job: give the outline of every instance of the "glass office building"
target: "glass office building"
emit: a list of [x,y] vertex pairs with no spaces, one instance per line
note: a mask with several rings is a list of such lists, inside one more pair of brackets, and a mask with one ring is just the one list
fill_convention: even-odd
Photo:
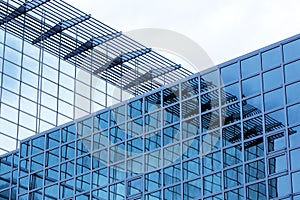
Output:
[[[19,148],[19,141],[33,135],[37,132],[41,132],[122,101],[126,99],[185,77],[191,73],[180,66],[154,52],[150,49],[127,37],[120,32],[108,26],[66,3],[62,1],[38,0],[29,1],[21,0],[0,0],[0,97],[1,101],[0,108],[0,154]],[[153,76],[148,76],[150,71],[154,71]]]
[[[0,156],[0,199],[18,199],[22,200],[43,199],[115,200],[128,199],[158,200],[197,199],[201,200],[242,199],[271,199],[300,200],[300,92],[300,34],[198,73],[179,79],[176,75],[184,76],[188,72],[172,63],[166,64],[162,72],[158,66],[155,75],[149,76],[156,71],[146,67],[146,58],[151,57],[153,61],[172,62],[144,48],[110,56],[111,61],[104,63],[105,68],[84,69],[83,58],[87,58],[94,64],[94,51],[98,52],[96,47],[90,49],[82,40],[78,48],[70,45],[69,53],[60,47],[64,53],[65,59],[61,59],[61,52],[52,51],[50,43],[61,46],[61,37],[66,37],[64,30],[56,35],[53,30],[51,37],[47,38],[47,31],[42,31],[42,42],[50,42],[43,47],[39,47],[39,55],[48,54],[58,61],[57,79],[62,73],[67,77],[69,69],[83,69],[88,74],[104,81],[105,85],[113,83],[103,77],[103,73],[110,77],[115,76],[123,91],[135,96],[128,100],[119,99],[120,103],[112,105],[101,103],[102,98],[87,101],[101,104],[102,109],[62,125],[53,123],[54,128],[21,140],[18,149]],[[5,71],[7,59],[6,49],[12,49],[6,39],[1,43],[4,47],[2,62],[2,93],[10,91],[18,97],[18,120],[20,114],[28,111],[20,106],[23,95],[14,91],[22,91],[23,78],[16,80],[20,85],[16,90],[7,89],[4,79],[21,76],[26,69],[23,58],[27,56],[25,49],[27,39],[23,38],[22,43],[20,72],[10,75]],[[26,14],[10,20],[11,16],[5,19],[5,38],[10,34],[8,26],[23,20],[38,8],[42,13],[54,6],[58,7],[63,3],[45,1],[45,3]],[[42,114],[41,107],[53,105],[48,102],[40,102],[43,93],[48,93],[50,89],[43,89],[43,85],[36,88],[38,95],[37,112]],[[19,5],[5,3],[7,13],[13,13]],[[42,74],[36,73],[39,83],[45,79],[53,81]],[[75,118],[74,110],[79,107],[70,103],[72,114],[68,119]],[[65,74],[61,69],[61,63],[67,63],[69,67]],[[68,114],[63,111],[53,109],[57,117]],[[133,68],[132,63],[138,63],[132,76],[128,75]],[[60,98],[59,94],[54,96],[58,104],[65,98]],[[106,88],[103,93],[106,98],[112,98]],[[43,69],[44,61],[38,60],[39,69]],[[124,55],[126,62],[121,62],[117,55]],[[7,134],[21,134],[20,128]],[[1,105],[9,106],[12,100],[7,103],[1,99]],[[3,116],[1,111],[1,119],[10,121],[8,117]],[[72,79],[75,83],[77,79],[75,71]],[[23,123],[15,123],[17,127],[23,127]],[[59,79],[57,86],[58,90],[62,86]],[[30,44],[40,40],[35,37]],[[35,119],[47,121],[48,117]],[[110,43],[109,49],[118,43]],[[122,36],[125,42],[130,39]],[[116,42],[116,37],[109,42]],[[25,28],[20,32],[25,33]]]

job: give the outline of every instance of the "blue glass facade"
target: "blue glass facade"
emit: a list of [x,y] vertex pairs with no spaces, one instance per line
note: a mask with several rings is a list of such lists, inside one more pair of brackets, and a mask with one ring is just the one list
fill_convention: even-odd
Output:
[[21,141],[20,149],[1,157],[0,180],[0,198],[5,199],[75,199],[143,199],[147,200],[172,199],[284,199],[295,200],[300,199],[300,117],[300,97],[298,93],[300,78],[300,35],[293,37],[227,62],[220,65],[110,107]]

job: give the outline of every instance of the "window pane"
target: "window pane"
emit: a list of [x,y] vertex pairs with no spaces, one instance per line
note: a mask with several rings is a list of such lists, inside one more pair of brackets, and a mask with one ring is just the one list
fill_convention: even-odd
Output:
[[296,105],[288,107],[288,124],[290,125],[295,123],[299,123],[300,121],[299,117],[300,109],[300,104],[296,104]]
[[268,137],[267,139],[268,143],[267,142],[268,152],[277,151],[282,149],[285,148],[286,144],[285,146],[285,139],[283,131],[282,133],[279,133]]
[[244,78],[257,73],[260,71],[260,60],[258,55],[252,57],[241,61],[241,66],[242,78]]
[[283,92],[282,88],[266,93],[264,96],[264,103],[265,111],[267,111],[278,107],[282,107],[283,105]]
[[295,149],[297,150],[294,150],[290,152],[291,162],[291,168],[292,170],[299,169],[300,167],[300,149]]
[[[208,73],[201,76],[200,80],[200,84],[201,92],[204,92],[212,89],[218,87],[219,84],[218,71],[214,71],[209,73]],[[225,73],[227,72],[222,72]]]
[[298,39],[298,40],[290,42],[290,43],[283,45],[284,60],[285,62],[296,59],[297,58],[300,56],[299,51],[300,53],[300,39]]
[[262,65],[264,70],[268,69],[272,67],[279,66],[281,63],[281,51],[279,47],[272,49],[263,53],[262,54]]
[[300,82],[297,82],[297,83],[290,85],[289,84],[286,88],[287,102],[288,104],[293,103],[300,101],[300,92],[296,92],[300,87]]
[[260,138],[246,142],[244,145],[245,161],[251,160],[262,156],[264,155],[264,144],[262,136],[261,138]]
[[269,192],[269,198],[273,198],[280,197],[287,195],[291,193],[290,186],[289,181],[290,183],[290,179],[289,176],[282,176],[280,177],[274,178],[269,180],[268,184]]
[[289,137],[290,148],[291,148],[295,147],[300,146],[300,126],[296,126],[298,127],[293,127],[288,129]]
[[276,68],[276,69],[269,71],[263,74],[264,91],[267,91],[273,88],[275,88],[283,85],[282,72],[282,68]]
[[225,84],[224,85],[234,81],[237,81],[239,78],[239,67],[237,63],[221,68],[221,84]]
[[286,155],[280,155],[282,156],[274,157],[269,159],[269,174],[277,173],[282,172],[287,170],[287,159]]
[[238,167],[237,167],[224,171],[224,185],[225,189],[226,189],[240,185],[244,184],[243,183],[243,168],[244,167],[240,166]]
[[281,129],[285,127],[285,113],[283,109],[277,111],[270,113],[269,112],[266,116],[265,114],[265,126],[266,132],[272,132],[270,131]]
[[291,63],[287,65],[285,65],[285,79],[286,83],[295,81],[300,79],[300,75],[299,77],[300,71],[300,61],[296,61],[296,62]]
[[260,88],[260,84],[261,80],[260,76],[257,76],[250,78],[246,80],[242,81],[242,97],[245,97],[253,95],[257,93],[260,93],[261,89]]
[[265,165],[264,160],[259,160],[245,165],[246,179],[247,184],[249,182],[251,182],[256,180],[263,179],[265,176]]
[[299,188],[300,182],[300,172],[296,172],[298,173],[293,173],[292,176],[293,192],[293,193],[300,192],[300,186]]

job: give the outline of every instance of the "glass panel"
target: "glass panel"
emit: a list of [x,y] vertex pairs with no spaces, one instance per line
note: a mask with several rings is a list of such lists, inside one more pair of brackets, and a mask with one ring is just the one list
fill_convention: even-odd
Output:
[[244,192],[243,188],[239,188],[239,189],[232,190],[228,192],[225,193],[225,200],[232,200],[230,199],[239,200],[243,200],[244,198]]
[[5,50],[5,59],[6,59],[18,65],[21,65],[21,53],[14,50],[8,47],[6,47]]
[[285,113],[283,109],[277,111],[270,113],[269,112],[266,116],[265,114],[265,131],[268,132],[272,132],[270,131],[281,129],[285,127]]
[[179,121],[180,117],[180,108],[179,104],[177,104],[172,106],[171,106],[164,109],[164,125],[166,125],[174,123],[178,121]]
[[117,126],[110,129],[110,135],[109,139],[110,143],[117,143],[125,140],[126,135],[125,130],[125,124],[123,124],[118,126]]
[[142,184],[141,179],[137,179],[129,181],[128,180],[127,187],[127,194],[130,195],[134,195],[138,194],[142,192]]
[[296,172],[298,173],[293,173],[292,176],[293,193],[300,192],[300,186],[299,188],[300,182],[300,172]]
[[285,79],[286,83],[287,83],[299,80],[300,78],[299,76],[300,72],[300,61],[296,61],[296,62],[291,63],[287,65],[285,65]]
[[205,95],[201,95],[201,112],[204,112],[210,110],[219,106],[219,90],[215,90],[208,93],[203,94]]
[[204,183],[203,185],[204,195],[208,195],[208,194],[220,192],[222,187],[221,174],[222,173],[217,173],[212,175],[204,177]]
[[224,185],[225,189],[227,189],[233,187],[238,186],[243,184],[243,168],[244,167],[240,166],[238,167],[237,167],[224,171]]
[[179,101],[179,85],[174,85],[176,86],[173,86],[164,90],[163,91],[163,103],[164,101],[163,105],[166,106],[174,103]]
[[129,157],[139,155],[143,152],[143,138],[139,137],[132,140],[129,140],[127,143],[127,157]]
[[164,175],[164,186],[166,186],[172,184],[173,184],[180,181],[181,179],[180,180],[181,175],[180,164],[179,164],[165,168],[164,169],[163,171]]
[[273,88],[275,88],[283,85],[282,72],[282,68],[276,68],[276,69],[269,71],[263,74],[263,79],[264,91],[267,91]]
[[14,64],[8,61],[4,61],[3,68],[3,73],[4,73],[14,78],[19,80],[20,79],[21,67]]
[[97,114],[94,118],[94,131],[98,131],[103,130],[108,128],[108,120],[109,120],[108,116],[108,112],[103,112],[105,113],[102,113],[98,115]]
[[269,180],[268,182],[269,194],[269,198],[273,198],[280,197],[287,195],[291,193],[290,184],[289,185],[290,180],[289,176],[283,176],[275,178]]
[[159,112],[155,112],[148,115],[145,115],[145,128],[146,132],[154,130],[160,127],[161,125],[161,111],[157,111]]
[[178,186],[174,186],[164,189],[164,199],[180,199],[181,197],[181,189],[180,185],[176,185]]
[[165,147],[165,145],[173,143],[180,140],[180,133],[179,124],[176,124],[174,125],[164,129],[163,132],[163,144]]
[[283,46],[284,60],[285,62],[296,59],[297,58],[300,56],[299,54],[300,48],[300,39],[293,41],[288,43],[284,45]]
[[232,147],[231,147],[224,150],[223,153],[223,163],[224,167],[226,167],[234,165],[239,163],[242,162],[242,145],[237,145]]
[[199,99],[197,96],[196,98],[190,99],[186,101],[182,102],[182,118],[188,118],[199,114]]
[[142,111],[143,107],[143,99],[138,99],[140,100],[137,100],[128,104],[128,117],[130,118],[134,118],[141,115],[143,110]]
[[106,168],[98,170],[92,172],[92,188],[100,187],[103,186],[107,185],[108,181],[108,169]]
[[237,63],[233,63],[235,64],[232,64],[228,66],[221,68],[221,83],[224,84],[224,85],[234,81],[237,81],[239,78],[239,67]]
[[249,141],[244,144],[245,160],[246,161],[260,157],[264,155],[264,146],[263,139],[262,137],[257,139]]
[[199,90],[198,77],[196,77],[194,78],[189,80],[182,83],[181,84],[181,95],[182,99],[183,99],[194,96],[199,94]]
[[202,136],[202,154],[204,155],[211,152],[212,151],[219,149],[220,149],[221,143],[220,134],[219,130],[217,130],[206,134]]
[[190,119],[182,122],[182,127],[181,125],[182,131],[182,137],[183,139],[187,138],[192,137],[199,134],[200,132],[200,126],[199,117],[195,117],[195,118]]
[[145,147],[145,151],[151,151],[153,150],[161,147],[161,132],[159,131],[157,132],[155,132],[145,135],[144,142]]
[[279,66],[281,63],[281,51],[280,47],[278,47],[267,51],[263,53],[262,54],[262,66],[264,70],[266,70],[276,66]]
[[245,80],[243,81],[242,82],[242,97],[245,97],[250,96],[255,94],[260,93],[261,89],[260,87],[261,79],[259,75]]
[[298,127],[293,127],[288,129],[289,136],[289,140],[290,148],[291,148],[295,147],[300,146],[300,126],[296,126]]
[[291,163],[291,168],[292,170],[299,169],[300,167],[300,149],[298,149],[290,151]]
[[242,78],[244,78],[257,73],[260,71],[260,59],[258,55],[256,55],[254,56],[241,61],[241,68]]
[[221,93],[222,96],[221,97],[222,104],[225,104],[230,103],[236,101],[240,99],[240,90],[239,83],[235,83],[235,84],[230,85],[222,88]]
[[212,153],[204,156],[203,159],[203,173],[206,174],[211,172],[216,171],[221,169],[221,153],[219,152],[214,152],[216,153]]
[[266,187],[265,182],[261,182],[259,183],[247,186],[246,189],[246,195],[247,199],[253,199],[266,200],[267,198],[266,191]]
[[159,92],[152,94],[146,97],[145,98],[145,112],[150,112],[157,109],[161,107],[161,93]]
[[262,124],[262,117],[260,116],[253,118],[244,122],[243,125],[243,129],[244,139],[248,139],[262,134],[263,129]]
[[[217,72],[217,70],[212,72],[211,72],[201,76],[200,83],[201,92],[203,93],[204,92],[210,90],[219,86],[218,70]],[[225,73],[226,69],[224,72],[224,76],[226,76],[226,71]]]
[[241,141],[241,127],[240,123],[229,126],[225,128],[223,128],[222,132],[222,136],[223,146],[225,146],[236,143]]
[[125,107],[124,105],[117,108],[113,109],[112,109],[110,113],[111,125],[114,125],[119,124],[125,121]]
[[282,172],[287,170],[287,159],[286,155],[280,155],[282,156],[274,157],[269,159],[269,174],[272,174]]
[[300,94],[299,92],[295,92],[300,88],[300,82],[297,82],[297,83],[290,85],[289,84],[286,88],[287,102],[288,104],[293,103],[300,101]]
[[265,176],[265,164],[263,159],[245,165],[246,179],[247,184],[249,182],[251,182],[256,180],[263,179]]
[[299,118],[300,108],[300,104],[296,104],[296,105],[288,107],[288,117],[287,115],[288,119],[288,124],[290,125],[295,123],[299,123]]
[[155,171],[145,175],[145,191],[152,191],[157,189],[161,187],[161,172],[159,171]]
[[191,158],[196,156],[199,155],[200,151],[200,141],[199,137],[196,137],[196,138],[183,142],[182,147],[183,159]]
[[184,193],[184,197],[182,198],[187,199],[193,199],[200,198],[201,196],[201,189],[202,183],[201,185],[201,180],[193,180],[195,181],[191,181],[184,183],[183,188]]
[[219,127],[220,126],[219,111],[217,110],[215,111],[213,111],[205,114],[201,116],[202,131],[203,133],[208,131],[211,130],[212,130]]
[[265,94],[264,95],[264,103],[265,111],[266,111],[279,107],[283,107],[283,90],[281,87],[280,89],[274,90]]
[[190,160],[183,163],[183,178],[184,180],[196,178],[196,177],[200,176],[201,170],[200,158],[195,158],[197,159]]
[[256,96],[256,97],[245,100],[242,101],[243,107],[243,118],[246,118],[251,117],[260,113],[261,113],[262,107],[261,96]]

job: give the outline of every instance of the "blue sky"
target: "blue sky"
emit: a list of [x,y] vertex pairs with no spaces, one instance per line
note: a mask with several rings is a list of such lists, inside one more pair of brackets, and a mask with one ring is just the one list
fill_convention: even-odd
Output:
[[299,10],[300,6],[300,1],[296,0],[225,0],[154,0],[150,1],[140,0],[111,0],[107,1],[85,0],[65,0],[85,12],[116,29],[124,32],[142,28],[162,28],[172,30],[185,35],[199,44],[208,54],[215,64],[221,63],[254,50],[294,35],[300,33],[300,14]]

